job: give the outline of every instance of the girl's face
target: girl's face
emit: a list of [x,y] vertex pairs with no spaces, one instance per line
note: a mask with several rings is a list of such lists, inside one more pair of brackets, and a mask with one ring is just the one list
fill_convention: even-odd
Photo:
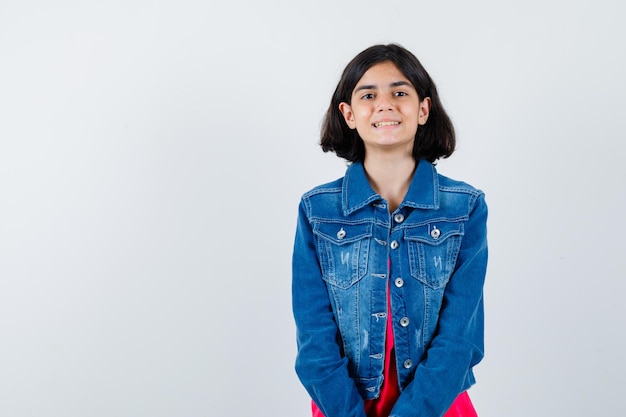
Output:
[[342,102],[339,107],[349,127],[357,130],[364,142],[366,151],[398,149],[412,153],[414,139],[419,125],[425,124],[429,115],[430,105],[430,98],[425,98],[421,100],[412,84],[392,62],[382,62],[369,68],[358,82],[353,90],[350,103]]

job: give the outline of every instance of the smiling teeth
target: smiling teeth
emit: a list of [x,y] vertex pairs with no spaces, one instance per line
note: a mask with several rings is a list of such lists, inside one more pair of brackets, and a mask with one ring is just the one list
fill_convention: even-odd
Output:
[[388,121],[386,122],[379,122],[374,124],[375,127],[380,127],[397,125],[400,123],[396,121]]

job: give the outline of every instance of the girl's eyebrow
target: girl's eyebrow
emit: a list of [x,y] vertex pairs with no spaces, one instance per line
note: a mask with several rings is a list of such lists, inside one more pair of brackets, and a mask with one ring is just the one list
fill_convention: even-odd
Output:
[[[354,91],[354,93],[358,92],[362,90],[373,90],[377,89],[377,85],[364,85],[357,87]],[[393,82],[389,85],[391,88],[401,86],[407,86],[412,87],[412,86],[409,82],[405,81],[395,81],[397,82]]]

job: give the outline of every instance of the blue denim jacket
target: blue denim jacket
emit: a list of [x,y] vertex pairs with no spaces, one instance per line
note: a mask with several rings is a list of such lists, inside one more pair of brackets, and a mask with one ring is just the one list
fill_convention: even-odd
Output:
[[388,287],[390,294],[395,353],[401,395],[391,413],[391,417],[442,416],[456,397],[474,383],[472,368],[483,358],[483,285],[487,266],[486,207],[483,193],[468,185],[439,175],[432,164],[421,159],[403,203],[393,213],[389,213],[386,201],[371,189],[361,163],[354,163],[348,167],[345,177],[315,188],[303,195],[300,204],[293,256],[292,299],[297,332],[296,372],[307,391],[326,417],[365,417],[363,400],[378,398],[383,380]]

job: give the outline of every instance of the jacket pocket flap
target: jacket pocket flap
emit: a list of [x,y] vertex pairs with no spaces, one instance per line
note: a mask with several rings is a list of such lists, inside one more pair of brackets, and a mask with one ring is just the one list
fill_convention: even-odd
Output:
[[313,232],[320,237],[330,241],[335,244],[342,245],[354,242],[372,236],[372,223],[356,224],[351,224],[328,222],[317,222],[313,228]]
[[404,233],[405,239],[412,241],[417,241],[432,245],[439,245],[451,236],[460,236],[464,235],[464,226],[462,222],[457,222],[442,221],[438,222],[434,222],[414,227],[407,228]]

